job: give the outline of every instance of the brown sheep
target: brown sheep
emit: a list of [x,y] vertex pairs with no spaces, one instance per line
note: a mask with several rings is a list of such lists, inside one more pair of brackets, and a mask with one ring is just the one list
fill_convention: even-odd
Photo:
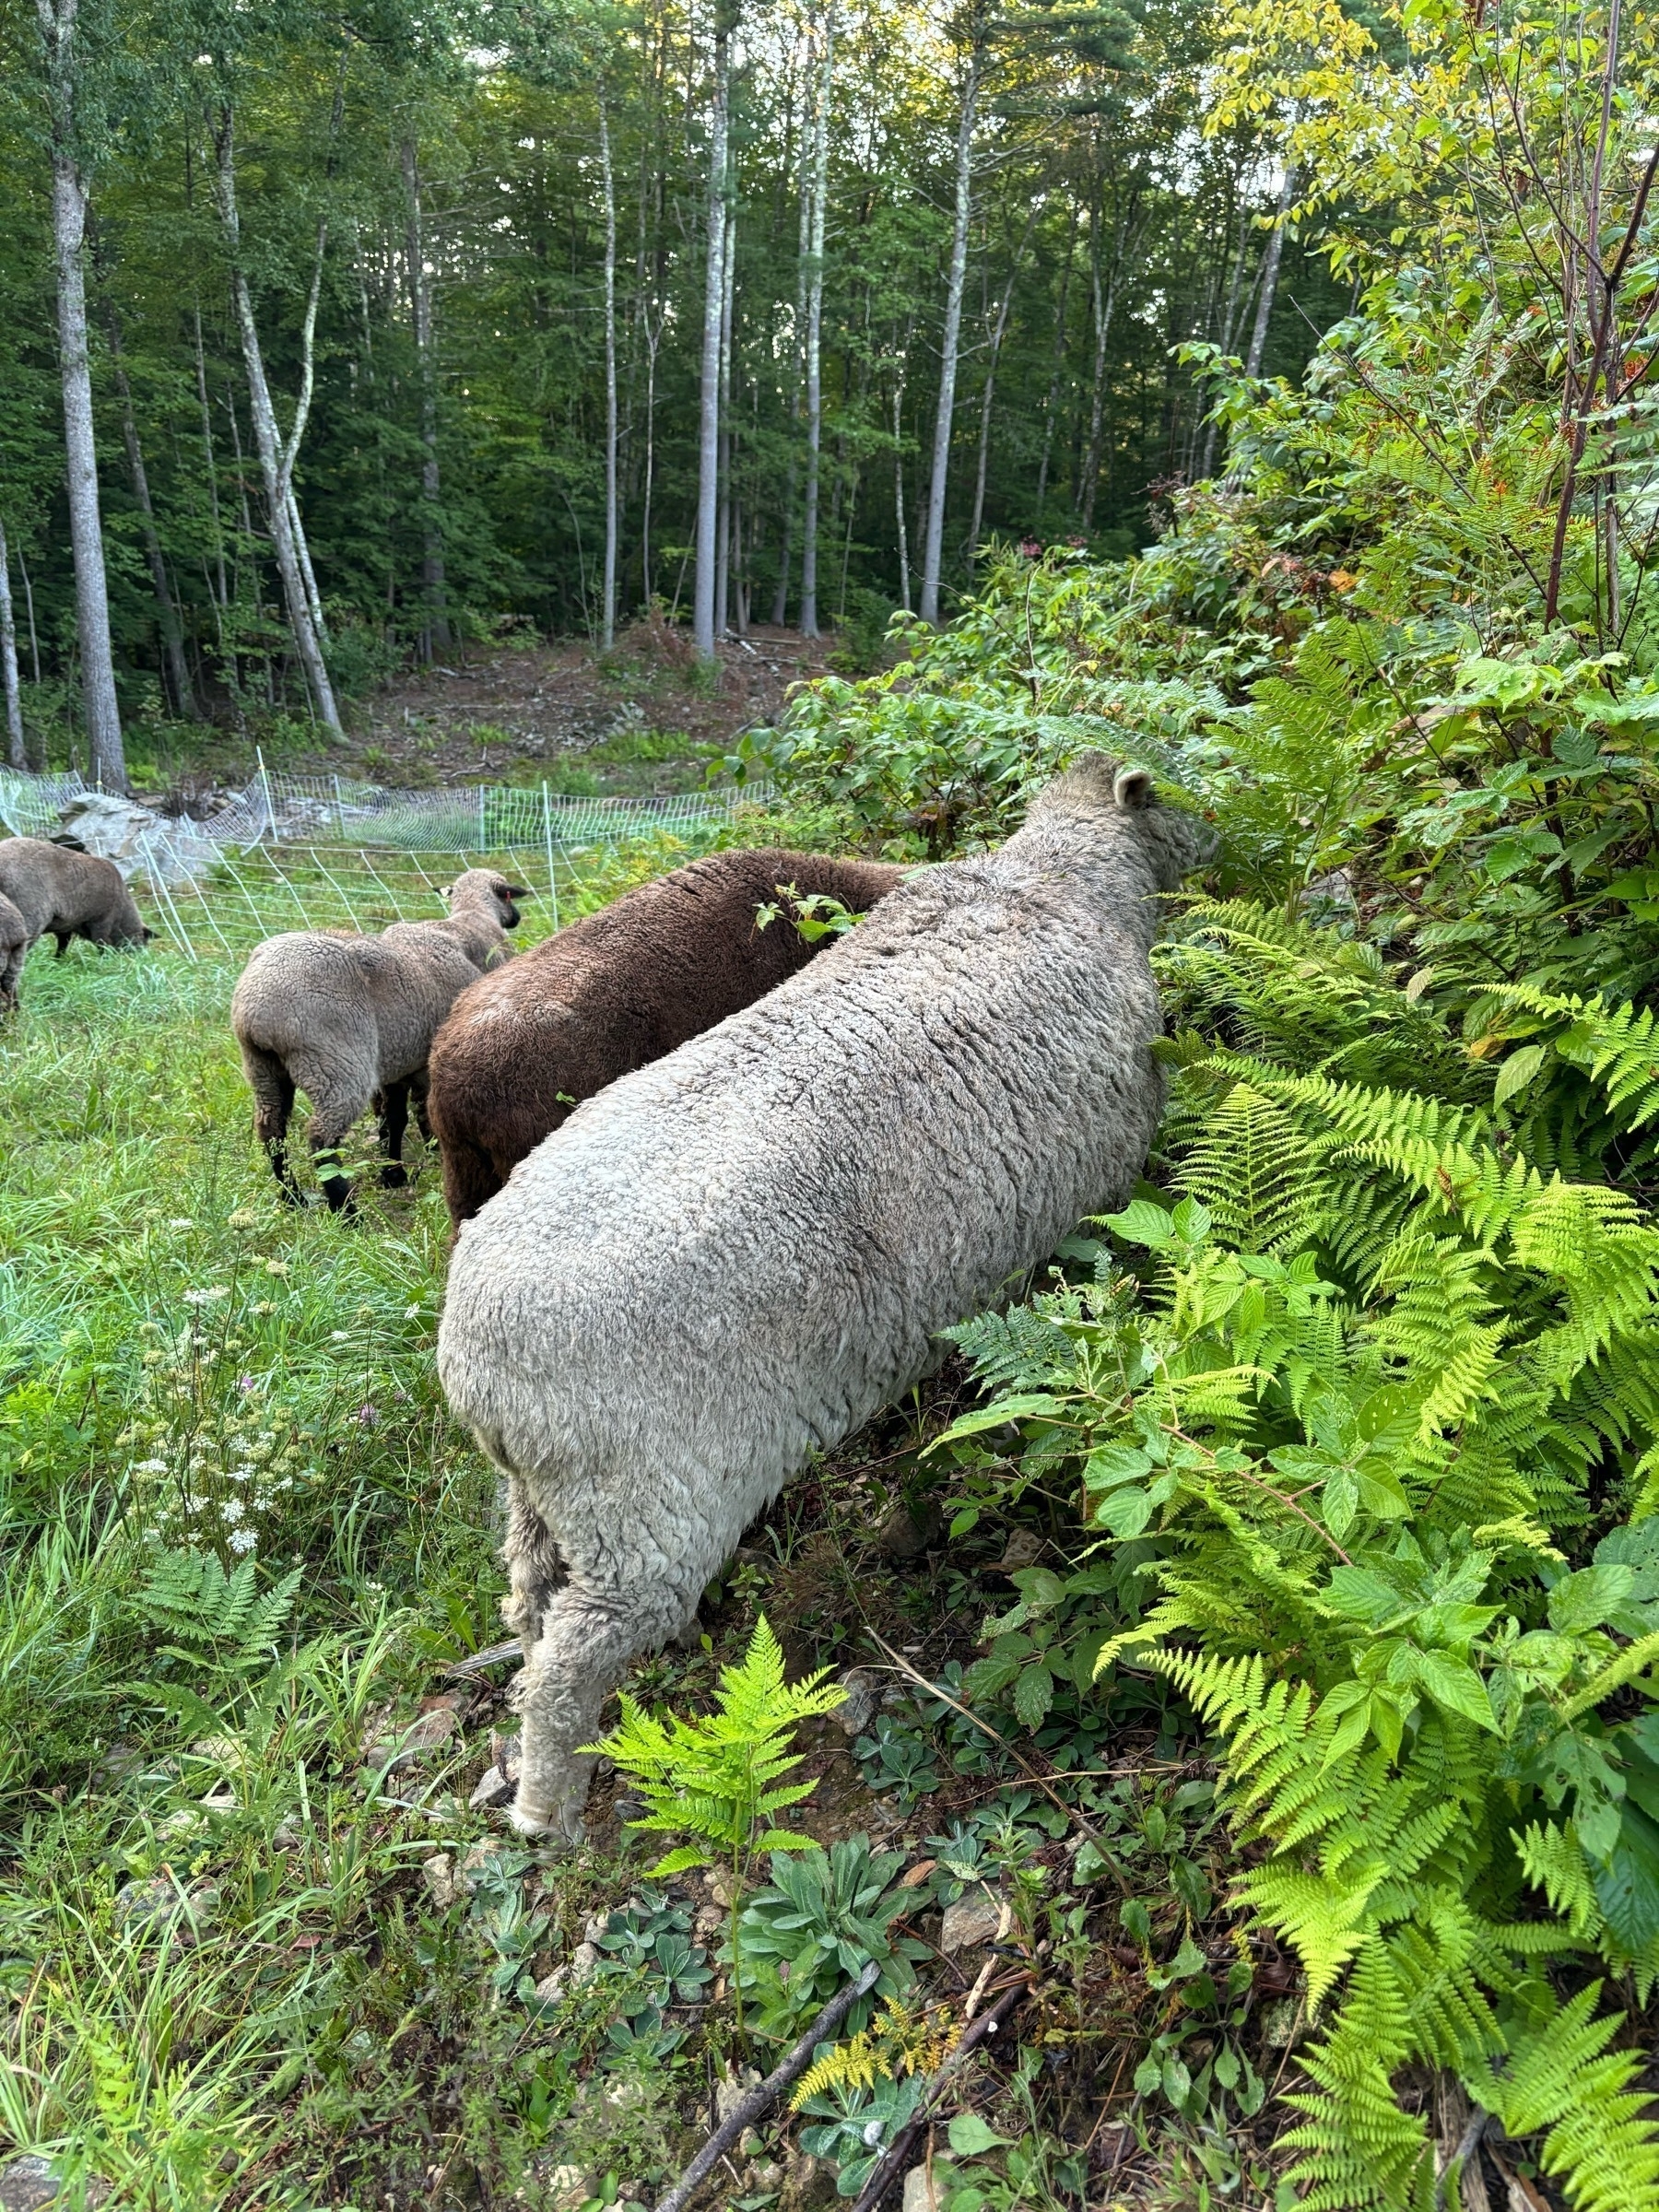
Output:
[[0,894],[0,1016],[16,1011],[18,1003],[18,982],[30,940],[27,924],[20,911],[9,898]]
[[507,969],[474,983],[459,997],[432,1045],[429,1114],[442,1153],[445,1194],[453,1223],[468,1220],[576,1104],[753,1003],[805,965],[815,948],[785,915],[760,928],[757,909],[777,902],[781,888],[830,896],[856,912],[869,909],[901,880],[903,867],[776,849],[721,851],[641,887],[535,947]]
[[255,1129],[288,1203],[300,1204],[302,1195],[287,1159],[286,1138],[297,1088],[312,1100],[311,1145],[328,1204],[336,1211],[351,1204],[352,1186],[340,1171],[337,1147],[371,1101],[379,1110],[383,1185],[396,1188],[407,1179],[400,1159],[411,1097],[424,1135],[424,1075],[434,1032],[460,992],[510,953],[502,932],[519,924],[517,900],[529,895],[489,868],[465,872],[449,889],[449,920],[394,924],[378,935],[328,931],[283,933],[255,947],[232,994],[231,1019],[255,1102]]
[[0,891],[22,915],[29,946],[45,934],[55,937],[57,955],[62,958],[72,937],[82,937],[100,947],[143,945],[151,937],[117,867],[107,859],[41,840],[21,837],[0,840]]

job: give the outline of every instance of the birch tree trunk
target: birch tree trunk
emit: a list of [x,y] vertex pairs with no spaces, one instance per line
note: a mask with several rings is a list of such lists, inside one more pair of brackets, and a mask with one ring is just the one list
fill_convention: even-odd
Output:
[[298,510],[292,496],[292,467],[309,413],[314,370],[314,329],[327,223],[320,225],[316,263],[302,330],[301,388],[288,438],[283,441],[276,422],[250,291],[240,257],[240,225],[235,189],[233,110],[222,108],[216,131],[216,195],[229,250],[232,300],[240,334],[249,392],[251,419],[265,492],[271,538],[291,632],[316,713],[332,732],[344,735],[306,582],[309,555],[301,559],[302,530],[297,530]]
[[76,141],[75,44],[78,0],[36,0],[46,58],[51,113],[52,204],[70,533],[76,584],[77,641],[89,767],[95,781],[107,789],[125,793],[127,779],[112,659],[92,407],[83,258],[88,199],[88,182]]
[[601,628],[601,650],[608,653],[615,641],[618,522],[618,429],[616,308],[617,231],[616,205],[607,117],[603,100],[599,104],[599,128],[605,223],[604,295],[606,387],[605,535],[603,562]]
[[830,106],[832,84],[835,24],[834,0],[830,0],[825,11],[823,64],[815,99],[812,156],[810,230],[808,243],[806,351],[806,395],[807,435],[806,474],[803,539],[800,631],[805,638],[818,638],[818,566],[822,422],[821,345]]
[[789,417],[789,455],[784,492],[778,579],[771,607],[771,623],[778,628],[785,624],[793,547],[797,472],[795,440],[804,403],[805,342],[811,238],[812,197],[809,135],[804,124],[803,133],[794,336],[794,366]]
[[1254,324],[1245,365],[1246,373],[1253,377],[1260,373],[1277,288],[1288,214],[1295,195],[1296,170],[1288,164],[1284,175],[1273,225],[1265,253]]
[[903,471],[902,411],[906,367],[911,333],[907,331],[905,345],[895,377],[892,405],[895,475],[895,512],[898,549],[900,606],[906,614],[912,613],[911,579]]
[[732,339],[735,267],[735,213],[728,200],[725,210],[722,259],[723,280],[719,387],[720,423],[717,518],[716,633],[726,636],[730,624],[732,477],[733,431],[732,427]]
[[9,569],[9,558],[3,520],[0,520],[0,688],[3,691],[7,746],[7,763],[13,770],[25,771],[29,765],[21,712],[20,690],[14,612]]
[[168,690],[174,713],[182,719],[194,719],[196,708],[183,645],[182,628],[170,583],[157,524],[129,382],[122,355],[120,322],[112,303],[107,309],[112,367],[122,408],[124,441],[134,498],[139,511],[141,528],[161,635]]
[[[430,288],[425,265],[422,211],[417,147],[413,136],[405,136],[400,147],[407,218],[407,253],[411,312],[419,377],[422,449],[422,598],[425,616],[422,658],[430,661],[434,646],[446,650],[451,641],[441,519],[439,505],[441,486],[437,432],[437,379]],[[301,527],[298,535],[302,564],[309,577],[310,564]],[[317,619],[321,612],[312,583],[312,597]]]
[[719,559],[720,396],[723,312],[724,309],[728,114],[729,20],[724,5],[717,0],[710,142],[706,262],[700,371],[698,506],[696,518],[693,626],[695,652],[699,662],[711,668],[717,663],[715,637],[717,569]]
[[955,210],[941,349],[941,368],[931,476],[928,489],[920,603],[921,619],[938,627],[945,512],[953,424],[962,302],[971,207],[971,161],[982,60],[977,45],[971,53],[963,87],[955,163]]

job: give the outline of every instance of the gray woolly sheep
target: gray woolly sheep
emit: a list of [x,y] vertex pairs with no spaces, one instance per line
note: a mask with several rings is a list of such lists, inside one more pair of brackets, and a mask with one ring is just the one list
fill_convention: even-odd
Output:
[[429,1112],[442,1154],[446,1200],[455,1224],[472,1217],[576,1103],[752,1003],[806,963],[817,948],[786,917],[759,927],[757,911],[792,886],[803,896],[828,895],[862,912],[903,879],[902,867],[776,849],[734,849],[709,855],[639,888],[557,934],[498,973],[478,980],[459,998],[432,1045]]
[[515,1826],[577,1838],[602,1702],[635,1653],[688,1628],[704,1586],[793,1472],[869,1418],[931,1366],[938,1331],[999,1298],[1086,1215],[1128,1197],[1163,1106],[1163,1081],[1148,1047],[1163,1025],[1147,957],[1164,893],[1211,848],[1204,824],[1157,805],[1148,778],[1094,755],[1049,784],[1002,851],[939,866],[891,890],[866,921],[762,1000],[582,1105],[459,1233],[439,1338],[439,1370],[452,1406],[510,1481],[508,1620],[526,1653],[516,1692],[524,1719]]
[[515,902],[528,894],[490,869],[465,871],[449,889],[449,920],[394,924],[376,936],[330,931],[285,933],[265,941],[253,953],[232,994],[231,1019],[255,1102],[255,1125],[286,1200],[298,1205],[302,1196],[288,1161],[285,1138],[297,1088],[312,1100],[311,1145],[329,1206],[337,1211],[351,1201],[351,1185],[339,1171],[337,1146],[372,1100],[378,1105],[382,1143],[387,1160],[380,1180],[394,1188],[406,1180],[400,1158],[412,1090],[423,1135],[426,1066],[433,1035],[461,991],[510,953],[503,933],[521,920]]
[[18,1005],[18,982],[30,940],[27,924],[21,912],[9,898],[0,894],[0,1016],[16,1011]]
[[119,871],[109,860],[41,840],[21,837],[0,840],[0,891],[22,915],[29,946],[45,934],[55,937],[57,955],[62,958],[71,938],[83,937],[100,947],[142,945],[151,937]]

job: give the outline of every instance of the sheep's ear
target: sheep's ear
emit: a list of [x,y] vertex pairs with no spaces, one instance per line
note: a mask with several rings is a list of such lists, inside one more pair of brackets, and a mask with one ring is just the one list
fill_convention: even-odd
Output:
[[1155,805],[1154,781],[1149,772],[1142,769],[1125,769],[1119,773],[1114,782],[1114,798],[1118,806],[1130,810],[1144,810]]
[[520,887],[508,884],[502,887],[503,895],[515,901],[528,899],[535,894],[527,887]]

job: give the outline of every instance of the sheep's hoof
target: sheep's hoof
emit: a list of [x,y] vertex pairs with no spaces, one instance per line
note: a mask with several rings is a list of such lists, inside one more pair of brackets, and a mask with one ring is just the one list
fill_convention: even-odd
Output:
[[408,1180],[407,1171],[401,1164],[392,1164],[382,1168],[380,1174],[380,1181],[382,1187],[388,1189],[399,1189],[406,1186]]
[[506,1815],[510,1825],[520,1835],[535,1838],[544,1847],[555,1849],[578,1847],[586,1841],[586,1830],[580,1804],[551,1807],[537,1807],[527,1805],[521,1794]]

